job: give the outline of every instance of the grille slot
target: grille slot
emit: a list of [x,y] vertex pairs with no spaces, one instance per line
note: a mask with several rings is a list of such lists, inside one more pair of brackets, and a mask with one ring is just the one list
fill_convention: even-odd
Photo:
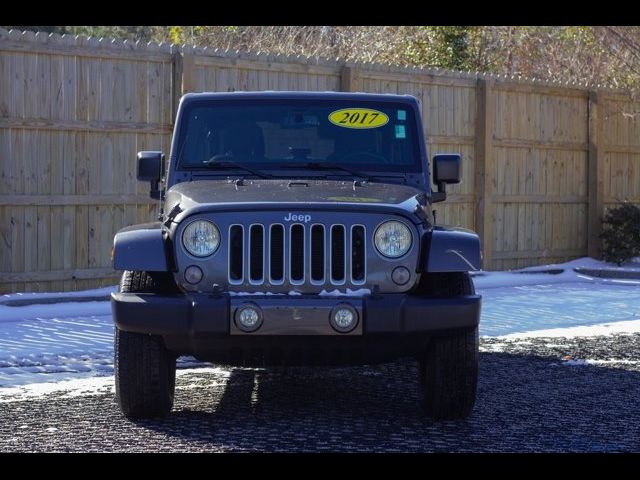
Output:
[[304,279],[304,269],[305,257],[304,238],[305,234],[303,225],[299,224],[295,224],[291,226],[290,234],[291,238],[290,243],[290,275],[292,283],[303,283]]
[[229,278],[232,283],[241,283],[243,279],[243,253],[244,249],[243,234],[243,227],[240,225],[233,225],[230,227],[229,240]]
[[283,225],[276,224],[271,226],[270,231],[270,281],[273,283],[284,283],[284,229]]
[[364,227],[360,225],[352,226],[351,237],[351,253],[352,257],[351,264],[351,278],[353,283],[363,283],[365,279],[365,232]]
[[343,225],[334,225],[331,229],[331,280],[335,283],[343,283],[345,280],[345,230]]
[[249,252],[250,262],[249,277],[252,282],[261,283],[264,279],[264,227],[261,225],[252,225],[250,228]]
[[311,280],[314,282],[323,282],[325,277],[325,248],[324,227],[321,225],[313,225],[311,228]]

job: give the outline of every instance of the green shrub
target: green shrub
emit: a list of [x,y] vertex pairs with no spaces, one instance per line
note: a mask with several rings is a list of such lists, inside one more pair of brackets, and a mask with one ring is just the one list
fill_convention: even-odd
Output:
[[603,257],[605,261],[619,265],[632,258],[640,256],[640,207],[634,205],[625,201],[619,206],[608,210],[603,219],[604,230],[600,237],[604,240]]

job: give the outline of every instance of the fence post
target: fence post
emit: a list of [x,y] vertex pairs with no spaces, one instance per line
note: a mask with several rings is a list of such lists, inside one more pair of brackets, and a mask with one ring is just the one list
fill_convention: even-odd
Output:
[[174,53],[173,68],[173,94],[172,119],[174,123],[176,118],[178,105],[181,97],[186,93],[196,91],[195,74],[195,55],[178,50]]
[[341,83],[340,87],[342,92],[351,92],[362,91],[360,73],[358,69],[354,67],[347,66],[343,66],[341,73]]
[[604,180],[603,170],[604,158],[604,153],[602,149],[602,120],[603,94],[597,90],[589,92],[588,111],[588,142],[589,146],[588,155],[588,256],[595,258],[601,258],[601,240],[599,236],[602,230],[601,218],[603,214]]
[[175,124],[179,102],[182,95],[182,79],[183,63],[182,61],[183,57],[181,52],[176,49],[173,54],[173,68],[172,91],[172,124],[175,125]]
[[189,92],[193,92],[196,90],[195,71],[195,55],[190,53],[182,53],[182,95]]
[[477,79],[476,96],[475,155],[476,155],[475,172],[476,220],[476,230],[480,236],[483,252],[483,269],[492,269],[493,229],[495,221],[495,211],[493,205],[493,195],[495,188],[493,149],[494,113],[493,90],[493,79]]

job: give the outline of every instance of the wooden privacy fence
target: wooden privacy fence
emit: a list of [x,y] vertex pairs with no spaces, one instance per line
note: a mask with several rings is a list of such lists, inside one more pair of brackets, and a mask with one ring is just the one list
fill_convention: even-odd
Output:
[[110,259],[113,234],[125,225],[153,220],[158,215],[157,203],[147,197],[148,186],[135,180],[135,152],[145,149],[161,149],[168,153],[176,106],[182,93],[193,91],[274,90],[360,91],[411,94],[420,99],[429,153],[458,151],[463,154],[463,183],[452,188],[447,202],[436,205],[439,222],[463,226],[478,231],[482,238],[486,269],[504,269],[560,261],[584,255],[599,256],[600,219],[605,209],[623,198],[640,204],[640,104],[623,92],[511,80],[491,76],[314,59],[220,52],[194,48],[0,30],[0,292],[85,289],[117,283]]

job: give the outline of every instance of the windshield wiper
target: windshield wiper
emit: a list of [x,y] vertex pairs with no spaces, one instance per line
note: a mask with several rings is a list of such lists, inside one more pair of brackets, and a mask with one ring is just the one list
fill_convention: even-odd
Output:
[[299,167],[304,168],[315,170],[339,170],[348,173],[353,176],[359,177],[364,179],[367,181],[373,181],[371,176],[345,167],[340,165],[328,163],[318,162],[307,162],[305,163],[299,163],[288,165],[280,165],[280,168],[289,168],[294,169]]
[[223,161],[216,161],[211,159],[202,163],[210,169],[230,169],[235,168],[243,170],[264,179],[271,178],[272,175],[255,170],[248,167],[242,164],[232,161],[227,159],[232,155],[226,155],[227,160]]

